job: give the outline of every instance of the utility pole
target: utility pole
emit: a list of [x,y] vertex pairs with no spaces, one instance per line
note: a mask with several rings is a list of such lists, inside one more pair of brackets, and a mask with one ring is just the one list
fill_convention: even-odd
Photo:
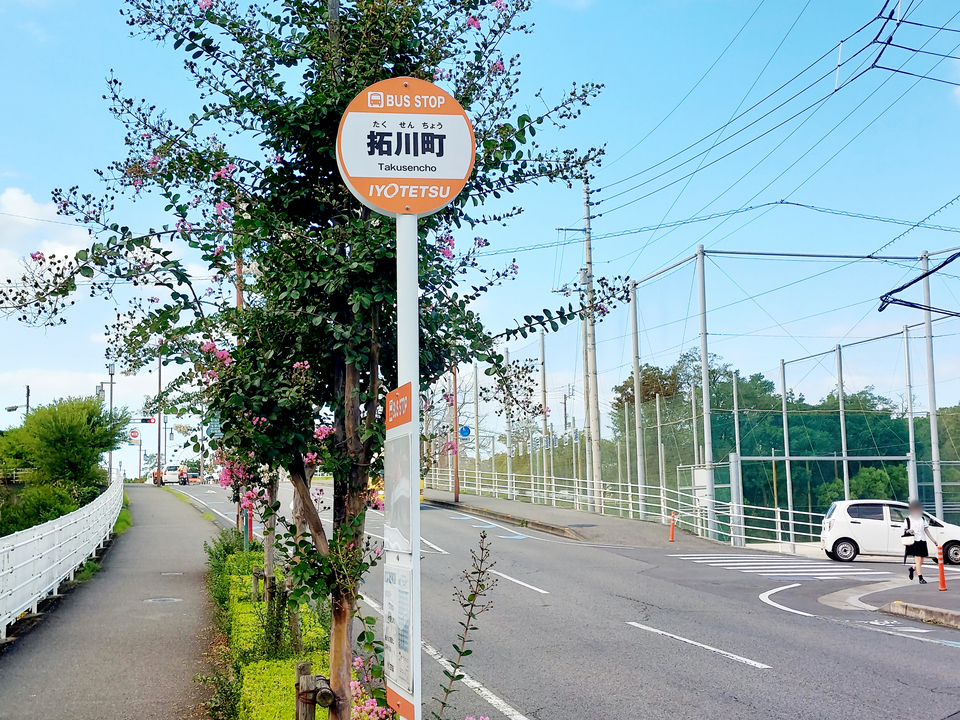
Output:
[[909,329],[905,324],[903,329],[904,341],[905,371],[906,380],[907,402],[908,430],[910,459],[907,464],[909,495],[910,499],[919,498],[916,458],[916,446],[912,389],[912,376],[910,356]]
[[639,519],[644,520],[644,500],[646,492],[645,463],[645,452],[642,428],[642,404],[643,400],[642,381],[640,374],[639,314],[636,295],[636,284],[633,283],[630,290],[630,318],[632,341],[632,355],[634,394],[636,457],[638,472],[639,510]]
[[453,449],[454,457],[453,461],[454,469],[454,503],[459,502],[460,485],[459,462],[459,444],[460,440],[459,427],[459,409],[458,386],[458,375],[457,366],[455,363],[452,368],[453,412],[453,429],[454,433],[453,442]]
[[850,480],[846,426],[845,403],[845,394],[843,381],[842,364],[842,355],[841,346],[836,344],[837,382],[839,403],[840,423],[842,460],[844,487],[844,500],[850,500]]
[[594,490],[592,454],[590,410],[591,402],[588,364],[587,335],[587,320],[585,314],[581,323],[583,346],[584,399],[585,416],[584,421],[584,452],[585,466],[584,471],[585,493],[587,497],[587,509],[591,511],[595,509],[596,496]]
[[[552,443],[549,437],[548,422],[547,418],[548,414],[546,382],[545,343],[545,330],[541,327],[539,341],[541,386],[542,424],[542,431],[544,442],[542,449],[542,463],[544,494],[548,493],[548,449],[546,445],[549,441],[551,447],[549,452],[552,456]],[[555,498],[553,494],[553,480],[551,476],[550,481],[550,486],[551,504],[555,505]]]
[[599,394],[598,387],[594,306],[596,301],[593,284],[593,274],[589,177],[584,175],[584,229],[587,306],[586,316],[587,330],[587,348],[589,385],[591,401],[590,406],[590,440],[592,448],[592,458],[593,472],[591,480],[594,503],[600,494],[597,489],[603,490],[601,442],[601,424],[599,410]]
[[665,466],[664,449],[662,439],[662,427],[661,404],[660,392],[655,395],[657,430],[658,462],[659,484],[660,493],[659,496],[659,509],[662,523],[666,523],[665,504],[666,495],[665,474]]
[[[162,460],[161,451],[162,429],[162,404],[159,399],[162,393],[162,346],[158,351],[158,401],[157,440],[157,475],[156,484],[162,486]],[[239,514],[238,516],[238,528],[239,526]]]
[[480,429],[479,400],[479,380],[478,365],[475,361],[473,369],[473,398],[475,413],[475,425],[474,429],[475,433],[475,470],[476,488],[478,496],[480,495],[480,465],[481,461],[480,452],[480,444],[481,440]]
[[792,477],[792,468],[787,408],[787,394],[785,368],[785,363],[781,358],[780,365],[780,370],[782,393],[782,418],[784,441],[784,454],[787,501],[789,538],[791,545],[795,542],[794,527],[794,511]]
[[936,394],[932,324],[929,278],[926,274],[928,272],[929,256],[925,251],[922,255],[923,289],[924,321],[926,340],[927,378],[928,389],[930,438],[935,504],[935,514],[938,519],[943,520],[943,508],[942,475],[939,443],[938,420],[938,414]]
[[26,387],[26,398],[25,415],[25,419],[29,415],[30,407],[30,387],[28,384]]
[[[507,483],[507,498],[511,500],[515,499],[513,470],[512,463],[512,420],[509,400],[510,394],[510,389],[505,387],[504,397],[504,401],[506,405],[506,461]],[[504,353],[508,380],[510,376],[510,363],[509,350],[505,349]],[[494,446],[494,457],[495,455],[495,444]]]
[[629,403],[625,400],[623,405],[624,417],[624,431],[625,453],[626,467],[627,489],[628,502],[630,506],[630,518],[635,517],[635,506],[632,495],[633,491],[631,465],[629,419]]
[[[110,379],[109,408],[110,419],[113,420],[113,392],[115,367],[115,363],[109,363],[107,367]],[[111,449],[108,454],[108,472],[109,482],[113,483],[113,450]]]
[[706,470],[708,513],[708,531],[711,539],[716,539],[717,531],[715,496],[714,464],[712,440],[711,397],[709,374],[709,360],[707,338],[707,318],[705,274],[705,253],[703,245],[699,245],[697,251],[697,267],[699,279],[700,342],[704,445],[703,460]]

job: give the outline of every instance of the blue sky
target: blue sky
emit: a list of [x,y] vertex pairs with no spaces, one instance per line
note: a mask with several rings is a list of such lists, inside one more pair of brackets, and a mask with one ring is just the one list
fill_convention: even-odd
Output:
[[[574,80],[604,83],[603,95],[560,135],[546,134],[545,143],[578,147],[606,145],[607,156],[594,182],[596,274],[642,277],[690,253],[701,242],[709,249],[863,254],[875,251],[908,228],[781,206],[661,231],[610,238],[603,235],[787,198],[798,203],[917,222],[960,193],[956,181],[960,95],[955,87],[874,68],[845,85],[877,55],[875,23],[843,45],[839,92],[833,92],[838,43],[875,17],[883,2],[836,3],[831,0],[681,0],[668,1],[536,0],[531,16],[537,30],[506,50],[522,54],[524,73],[522,109],[542,87],[547,98],[560,97]],[[4,0],[0,4],[0,56],[5,72],[0,105],[0,267],[6,277],[29,251],[78,248],[85,233],[56,221],[49,193],[56,186],[99,191],[93,170],[123,155],[122,132],[101,97],[112,70],[131,94],[149,99],[178,119],[193,110],[195,93],[172,49],[130,37],[115,1]],[[876,297],[916,273],[912,262],[883,263],[791,262],[713,256],[707,260],[710,348],[745,373],[762,372],[775,379],[779,361],[828,350],[836,344],[888,333],[921,320],[919,312],[894,308],[877,314]],[[0,367],[0,406],[19,403],[27,383],[37,404],[68,394],[87,394],[105,377],[103,329],[115,312],[104,300],[81,300],[64,327],[35,330],[5,319]],[[501,328],[517,314],[559,304],[554,290],[575,279],[583,256],[578,243],[486,258],[492,265],[518,258],[519,279],[485,298],[479,310],[491,328]],[[643,356],[664,366],[698,342],[693,266],[689,265],[639,288]],[[578,237],[556,229],[582,226],[582,188],[555,185],[532,188],[514,197],[527,211],[508,227],[485,230],[493,251]],[[849,389],[871,384],[892,396],[903,393],[902,349],[895,339],[850,350],[844,368]],[[572,326],[547,338],[550,406],[559,411],[564,388],[582,398],[580,327]],[[598,328],[601,401],[609,402],[610,388],[630,374],[626,307],[615,310]],[[957,322],[937,324],[938,391],[941,405],[960,402]],[[960,62],[890,47],[884,53],[882,65],[960,83]],[[893,42],[946,55],[959,55],[960,34],[901,24]],[[812,399],[824,396],[834,382],[832,360],[792,364],[788,382]],[[960,29],[956,5],[946,0],[902,2],[911,21]],[[957,234],[916,229],[885,251],[906,256],[960,244]],[[712,132],[823,57],[819,63],[739,124],[651,172],[638,175]],[[119,378],[116,401],[136,409],[155,386],[154,375]],[[146,200],[126,210],[133,228],[162,223],[158,208]],[[960,307],[955,278],[934,278],[933,304]],[[826,76],[801,97],[724,143],[726,137],[822,75]],[[718,138],[696,175],[641,198],[698,167],[700,158],[655,181],[651,177],[709,147]],[[918,409],[925,408],[923,346],[916,340],[912,348]],[[931,222],[960,227],[960,203],[937,215]],[[536,355],[536,342],[518,341],[511,345],[513,356]],[[784,125],[707,168],[708,164],[782,121]],[[790,115],[820,98],[824,102],[791,120]],[[124,449],[119,455],[129,469],[136,455]],[[583,421],[578,399],[569,406]],[[16,419],[5,412],[0,427]]]

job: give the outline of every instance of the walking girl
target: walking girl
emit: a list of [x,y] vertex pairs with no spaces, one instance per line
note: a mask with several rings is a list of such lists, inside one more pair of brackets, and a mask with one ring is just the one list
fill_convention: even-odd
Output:
[[[903,525],[903,534],[905,549],[905,557],[910,556],[914,558],[914,565],[908,569],[908,577],[912,581],[916,573],[920,584],[926,584],[927,581],[923,578],[922,569],[924,558],[929,555],[927,537],[936,548],[936,540],[929,530],[927,521],[923,514],[923,509],[919,500],[913,498],[909,503],[909,514]],[[909,539],[913,540],[907,544]]]

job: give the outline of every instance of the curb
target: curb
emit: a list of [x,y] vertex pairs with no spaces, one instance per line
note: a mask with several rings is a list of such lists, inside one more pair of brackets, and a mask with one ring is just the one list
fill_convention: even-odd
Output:
[[585,537],[574,529],[566,526],[561,526],[499,512],[476,507],[462,503],[457,503],[443,500],[423,499],[423,504],[446,509],[450,509],[462,512],[467,512],[508,523],[517,526],[531,529],[577,541],[586,541]]
[[899,601],[894,601],[880,608],[879,612],[933,624],[960,629],[960,612]]

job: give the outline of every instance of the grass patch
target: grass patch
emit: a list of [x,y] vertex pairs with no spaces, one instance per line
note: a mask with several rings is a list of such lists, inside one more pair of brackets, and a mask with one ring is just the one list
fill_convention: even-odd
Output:
[[215,522],[215,518],[213,514],[210,512],[205,512],[201,514],[203,518],[211,522]]
[[132,517],[130,511],[125,507],[121,509],[117,519],[113,528],[113,533],[118,535],[124,532],[132,526]]
[[180,492],[174,490],[165,486],[162,488],[173,495],[182,502],[190,504],[192,500],[184,494]]
[[129,507],[130,502],[127,494],[125,490],[123,491],[122,506],[125,507]]
[[100,570],[101,566],[100,564],[89,559],[76,573],[74,579],[78,583],[82,583],[89,580]]

